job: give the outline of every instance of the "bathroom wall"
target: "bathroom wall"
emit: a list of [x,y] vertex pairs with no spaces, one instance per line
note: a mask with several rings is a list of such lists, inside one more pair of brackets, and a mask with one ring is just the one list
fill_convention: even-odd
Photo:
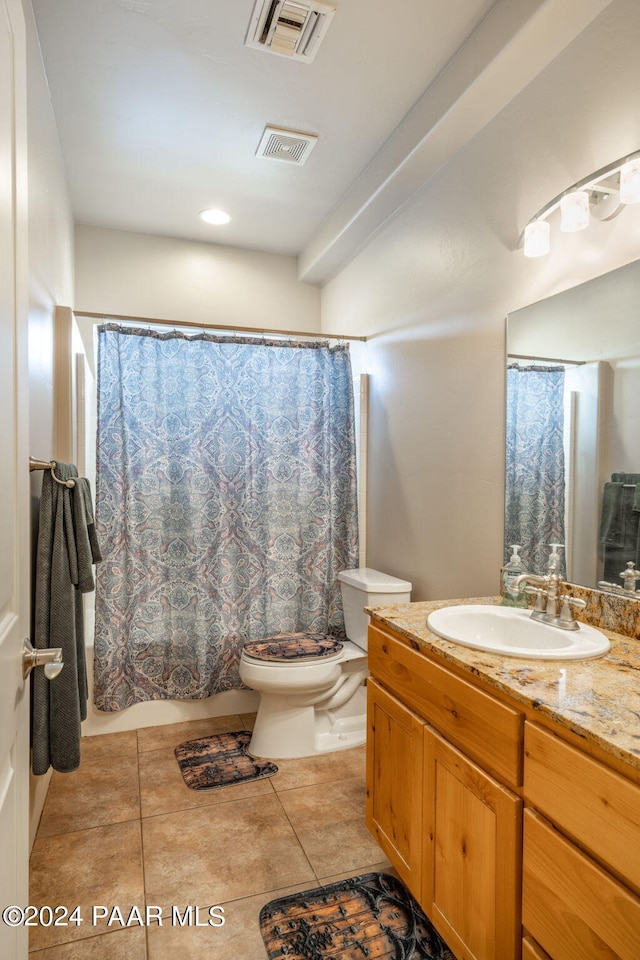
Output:
[[640,80],[640,7],[631,0],[617,0],[609,7],[445,167],[417,191],[398,213],[322,291],[322,330],[373,334],[369,346],[370,394],[368,564],[414,582],[414,600],[496,594],[503,542],[503,489],[505,314],[638,258],[640,204],[607,223],[596,223],[584,234],[560,235],[554,222],[551,256],[528,261],[516,247],[522,228],[541,206],[579,179],[640,146],[640,117],[634,103]]
[[[57,303],[73,304],[73,224],[64,169],[30,2],[25,0],[23,4],[27,29],[28,163],[29,255],[29,376],[30,410],[29,426],[31,455],[47,459],[54,456],[53,377],[54,310]],[[49,782],[49,775],[31,778],[30,801],[30,837],[33,842]],[[31,490],[33,546],[37,530],[37,514],[42,475],[34,472],[30,477]]]
[[[218,245],[77,225],[75,235],[76,303],[78,310],[187,321],[200,325],[231,325],[237,328],[262,327],[313,333],[320,330],[320,293],[319,288],[297,281],[295,258]],[[122,712],[107,714],[98,712],[92,705],[92,636],[93,596],[86,601],[90,694],[89,715],[82,728],[85,736],[146,726],[256,710],[257,698],[253,691],[232,691],[200,701],[159,701],[139,704]],[[77,318],[85,343],[91,343],[90,321]],[[86,462],[93,462],[90,452]]]
[[227,246],[78,225],[76,229],[76,307],[80,311],[129,315],[191,322],[200,325],[230,325],[238,327],[263,327],[314,333],[320,329],[320,293],[319,288],[297,281],[295,258]]

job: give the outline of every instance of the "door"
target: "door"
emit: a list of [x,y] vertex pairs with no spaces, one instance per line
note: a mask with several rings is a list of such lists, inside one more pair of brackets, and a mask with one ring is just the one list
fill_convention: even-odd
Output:
[[[26,263],[26,106],[24,85],[26,80],[24,22],[20,0],[0,0],[0,912],[11,906],[24,907],[28,904],[28,780],[29,758],[28,731],[29,713],[28,690],[22,678],[21,655],[23,640],[27,635],[29,603],[28,522],[29,483],[27,438],[26,323],[27,268]],[[0,958],[23,960],[27,955],[26,929],[10,926],[11,915],[0,920]]]
[[499,783],[429,727],[424,728],[425,855],[421,905],[454,954],[461,960],[517,960],[521,950],[520,899],[521,891],[519,868],[522,828],[522,801]]
[[367,684],[368,696],[367,719],[367,763],[366,824],[415,898],[419,900],[421,892],[423,743],[424,722],[370,677]]

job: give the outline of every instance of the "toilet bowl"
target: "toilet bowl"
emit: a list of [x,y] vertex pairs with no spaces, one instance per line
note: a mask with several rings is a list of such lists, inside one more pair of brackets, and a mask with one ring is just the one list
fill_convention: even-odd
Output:
[[287,634],[247,644],[241,654],[240,676],[245,685],[260,693],[260,703],[248,751],[255,756],[276,759],[311,756],[364,744],[366,736],[367,627],[369,619],[362,607],[410,601],[411,584],[367,567],[339,572],[347,639],[341,641],[315,634]]

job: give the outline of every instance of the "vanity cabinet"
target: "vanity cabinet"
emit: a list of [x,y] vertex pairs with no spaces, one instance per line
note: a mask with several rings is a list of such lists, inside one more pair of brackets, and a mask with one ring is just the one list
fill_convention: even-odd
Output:
[[525,757],[524,794],[527,806],[524,817],[523,874],[523,923],[530,935],[554,960],[583,960],[588,957],[627,960],[640,959],[640,786],[535,724],[525,723]]
[[460,960],[640,960],[640,775],[550,721],[542,723],[534,708],[500,693],[493,695],[449,665],[374,621],[369,628],[369,659],[366,823],[430,920]]
[[521,718],[517,711],[496,702],[482,691],[429,660],[386,632],[371,626],[369,644],[369,663],[372,676],[368,683],[367,824],[399,874],[459,960],[517,960],[521,941],[519,860],[521,843],[521,799],[486,769],[502,771],[503,778],[518,782],[521,770]]

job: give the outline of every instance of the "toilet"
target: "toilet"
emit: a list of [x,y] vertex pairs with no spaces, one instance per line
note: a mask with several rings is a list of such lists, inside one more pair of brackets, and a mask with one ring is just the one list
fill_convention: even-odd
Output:
[[250,688],[260,692],[260,703],[248,751],[255,756],[276,759],[306,757],[353,747],[366,742],[366,725],[367,631],[369,619],[362,607],[409,602],[412,584],[367,567],[339,572],[347,640],[340,640],[320,634],[283,634],[246,644],[241,656],[239,670],[242,681]]

